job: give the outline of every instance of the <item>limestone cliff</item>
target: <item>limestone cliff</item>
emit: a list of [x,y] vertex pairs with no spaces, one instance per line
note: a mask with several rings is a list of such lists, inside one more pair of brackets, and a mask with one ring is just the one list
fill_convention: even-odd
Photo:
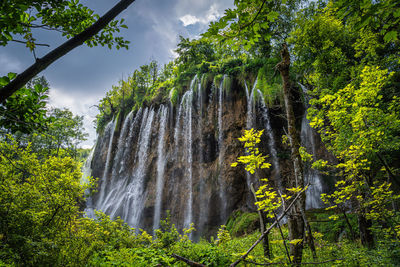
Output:
[[[281,178],[291,174],[288,149],[282,146],[281,137],[284,133],[285,122],[281,108],[268,109],[256,87],[250,88],[234,79],[228,87],[210,81],[202,85],[199,78],[195,77],[188,91],[182,95],[178,104],[174,108],[170,103],[151,105],[117,118],[108,124],[103,134],[98,137],[91,165],[92,169],[92,176],[99,178],[99,188],[92,200],[94,208],[103,210],[112,217],[119,216],[132,226],[150,231],[159,226],[159,220],[165,217],[169,209],[172,221],[180,229],[188,227],[190,222],[194,223],[196,230],[194,237],[213,232],[226,221],[231,212],[238,209],[245,210],[255,210],[253,198],[249,193],[248,186],[252,182],[257,184],[258,178],[268,177],[276,187],[282,186]],[[265,129],[260,148],[263,154],[268,154],[272,167],[253,176],[248,176],[242,168],[233,168],[229,165],[240,155],[244,154],[243,148],[237,138],[241,136],[245,128]],[[310,145],[306,138],[319,139],[308,129],[303,131],[305,146]],[[324,191],[322,177],[312,173],[318,180],[318,186],[315,190]],[[298,102],[298,113],[303,113],[302,104]]]

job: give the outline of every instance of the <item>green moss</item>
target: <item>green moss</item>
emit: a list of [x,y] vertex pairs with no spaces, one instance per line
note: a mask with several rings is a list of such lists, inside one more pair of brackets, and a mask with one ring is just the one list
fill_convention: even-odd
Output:
[[206,88],[208,84],[209,83],[213,81],[214,77],[215,76],[211,73],[204,73],[203,75],[202,73],[201,80],[201,88],[202,90]]
[[170,92],[170,93],[169,97],[170,101],[173,105],[174,107],[177,104],[179,92],[178,91],[176,88],[173,88]]
[[201,64],[197,65],[198,71],[199,74],[203,73],[207,73],[209,70],[211,64],[210,63],[210,62],[203,61]]
[[221,81],[223,78],[223,74],[219,74],[215,76],[214,77],[214,84],[219,85]]
[[268,107],[271,107],[276,104],[279,105],[284,102],[283,101],[283,95],[282,86],[280,82],[275,78],[273,78],[270,74],[267,66],[263,66],[263,67],[259,69],[257,79],[257,87],[263,94],[265,102]]
[[119,128],[122,120],[121,109],[117,114],[115,121],[116,122],[114,127],[114,131],[117,131]]
[[226,227],[230,234],[234,236],[239,236],[253,232],[258,229],[259,225],[259,218],[257,213],[255,213],[243,212],[238,210],[238,211],[233,212],[228,220]]
[[220,68],[220,72],[231,76],[236,76],[242,72],[243,68],[242,69],[243,63],[242,59],[236,58],[230,58],[232,59],[224,60],[222,63]]
[[223,90],[227,93],[229,93],[232,87],[233,81],[232,81],[233,79],[229,76],[225,76],[224,80],[223,81]]

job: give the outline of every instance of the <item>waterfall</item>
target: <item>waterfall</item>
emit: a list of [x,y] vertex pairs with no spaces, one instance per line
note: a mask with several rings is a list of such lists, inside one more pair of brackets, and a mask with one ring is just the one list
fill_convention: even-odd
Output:
[[[91,164],[93,157],[94,152],[97,142],[96,142],[93,147],[87,159],[86,160],[82,170],[82,175],[81,184],[87,184],[89,183],[89,179],[87,178],[91,176],[92,169],[91,168]],[[84,210],[84,216],[89,218],[93,218],[95,217],[93,203],[92,198],[89,194],[86,199],[86,207]],[[88,195],[88,188],[85,192],[85,195]]]
[[[199,230],[195,233],[202,233],[206,220],[208,216],[208,211],[207,209],[208,205],[208,201],[205,189],[206,186],[204,177],[203,162],[204,162],[203,147],[204,143],[203,142],[203,92],[200,80],[198,84],[198,89],[197,100],[198,110],[197,137],[199,141],[199,171],[198,169],[199,177],[199,199],[198,197],[199,203],[199,215],[197,219],[197,223],[196,228]],[[204,75],[202,78],[203,79]]]
[[[245,83],[245,87],[247,102],[246,123],[246,129],[248,130],[254,127],[254,121],[255,117],[254,115],[255,111],[254,94],[255,89],[257,84],[257,78],[251,90],[251,92],[249,92],[246,81]],[[254,184],[254,179],[250,174],[250,173],[246,171],[246,180],[248,189],[248,193],[249,197],[247,202],[250,207],[254,207],[254,200],[250,191],[250,187],[253,182]]]
[[108,183],[108,177],[109,167],[111,163],[112,147],[114,137],[115,129],[115,122],[113,118],[107,125],[105,129],[106,134],[109,134],[110,136],[107,153],[106,164],[104,170],[103,175],[100,181],[100,193],[98,201],[99,205],[102,205],[103,203]]
[[184,154],[187,161],[187,172],[186,177],[188,197],[187,198],[187,204],[185,209],[184,226],[186,229],[193,221],[193,168],[192,163],[193,165],[192,142],[192,114],[193,90],[197,79],[197,75],[191,82],[190,90],[185,93],[182,99],[182,103],[186,104],[185,105],[184,124]]
[[[274,137],[282,133],[282,129],[273,128],[272,123],[281,119],[277,116],[273,121],[261,93],[256,87],[257,80],[250,89],[245,83],[246,102],[240,98],[240,92],[234,88],[228,91],[226,86],[229,77],[224,76],[221,83],[212,83],[204,75],[201,80],[196,76],[191,80],[190,89],[180,96],[175,108],[168,103],[161,105],[156,109],[144,106],[136,112],[131,112],[117,124],[116,119],[108,123],[99,139],[92,161],[92,175],[100,178],[99,192],[87,201],[87,216],[93,217],[93,207],[100,209],[114,219],[119,216],[132,227],[144,229],[149,232],[160,227],[160,222],[167,209],[171,214],[171,222],[177,226],[178,230],[189,227],[190,223],[194,223],[197,231],[188,237],[196,240],[205,234],[213,234],[219,223],[224,223],[228,216],[228,209],[247,209],[254,210],[254,199],[250,191],[243,188],[257,182],[257,177],[246,172],[246,176],[241,172],[230,169],[227,161],[232,161],[238,152],[242,151],[241,144],[232,140],[237,137],[244,126],[248,129],[257,127],[256,123],[261,122],[265,132],[274,178],[279,181],[280,164]],[[308,192],[307,208],[318,206],[320,183],[318,172],[305,170],[305,177],[314,183]],[[308,124],[303,120],[302,135],[303,144],[312,151],[316,150]],[[246,114],[238,114],[238,110],[245,110]]]
[[223,124],[222,118],[223,114],[223,86],[226,76],[225,74],[222,80],[221,79],[220,85],[218,89],[218,143],[219,151],[218,160],[219,174],[218,179],[219,189],[219,193],[221,209],[221,220],[223,223],[226,218],[226,205],[227,207],[226,198],[225,187],[226,187],[225,183],[223,179],[224,163],[224,158],[225,154],[224,147]]
[[[119,216],[123,219],[130,225],[134,227],[140,227],[140,220],[143,208],[143,202],[144,194],[143,190],[147,169],[147,159],[151,133],[151,128],[154,116],[154,110],[146,108],[141,116],[141,112],[138,112],[130,127],[131,130],[137,123],[140,117],[142,118],[141,122],[137,148],[134,160],[135,167],[132,173],[125,176],[120,177],[114,186],[113,190],[109,194],[105,205],[103,205],[102,210],[110,215],[111,218],[115,218]],[[126,148],[132,146],[131,141],[128,136],[129,141],[126,144]],[[126,152],[129,149],[125,149]]]
[[181,117],[183,106],[183,98],[181,103],[180,103],[176,118],[176,124],[174,130],[174,140],[175,150],[174,155],[177,160],[178,156],[179,150],[178,151],[179,146],[180,128]]
[[[118,147],[115,166],[112,177],[112,187],[108,193],[103,203],[100,207],[101,210],[107,213],[111,214],[111,218],[115,218],[117,216],[115,214],[117,210],[115,205],[124,193],[126,185],[127,179],[130,176],[125,173],[125,163],[131,151],[132,143],[133,139],[133,135],[140,119],[142,114],[142,110],[140,108],[132,122],[131,116],[134,114],[130,113],[125,120],[121,135],[118,143]],[[129,134],[126,138],[127,133],[124,132],[127,130],[129,125]],[[118,163],[121,166],[118,170]]]
[[[306,209],[320,208],[325,206],[320,197],[323,192],[323,189],[321,181],[321,177],[320,173],[316,170],[311,168],[309,165],[304,168],[304,174],[305,184],[310,183],[310,185],[306,193]],[[311,152],[314,159],[317,153],[313,130],[311,127],[307,118],[307,109],[309,106],[308,101],[309,103],[308,89],[300,83],[299,84],[302,90],[305,102],[304,107],[305,107],[305,111],[302,118],[301,131],[301,145],[304,146],[309,153]]]
[[[129,125],[131,122],[133,114],[132,110],[126,117],[123,124],[119,138],[118,142],[117,149],[114,161],[115,163],[112,170],[112,179],[114,180],[115,177],[119,171],[123,168],[122,166],[124,158],[122,157],[124,156],[126,140],[128,135]],[[120,164],[120,168],[116,167]]]
[[151,134],[151,129],[154,117],[154,110],[151,108],[148,112],[147,116],[148,117],[144,116],[142,121],[140,133],[136,159],[137,165],[133,172],[131,181],[128,185],[126,190],[125,203],[126,207],[124,208],[125,212],[123,219],[127,222],[134,227],[139,227],[140,220],[144,204],[143,200],[144,198],[144,194],[143,189],[145,176],[146,178],[148,152]]
[[[323,207],[324,205],[320,197],[323,192],[321,181],[321,176],[317,170],[313,169],[309,166],[305,166],[304,170],[304,174],[305,184],[310,183],[310,185],[306,193],[306,209],[319,208]],[[315,159],[316,156],[316,148],[313,131],[309,124],[307,117],[307,112],[305,112],[302,119],[301,132],[301,143],[306,149],[310,154],[310,151]]]
[[120,165],[120,168],[118,172],[120,174],[124,172],[126,167],[125,168],[126,160],[129,156],[131,152],[133,140],[133,136],[136,131],[135,132],[135,128],[137,128],[141,118],[143,111],[141,107],[136,114],[135,118],[131,122],[129,129],[129,134],[127,140],[126,140],[123,154]]
[[[123,163],[124,157],[123,159],[124,153],[124,147],[126,142],[126,138],[128,134],[129,127],[128,127],[131,121],[133,115],[133,111],[131,111],[126,117],[124,121],[118,141],[116,153],[113,161],[114,163],[111,172],[111,176],[109,179],[109,185],[110,191],[106,192],[106,196],[104,196],[105,198],[103,202],[100,202],[101,206],[99,207],[103,210],[106,210],[109,203],[109,198],[112,197],[114,189],[115,191],[115,185],[118,174],[118,169],[121,169],[124,162]],[[119,168],[117,167],[122,166]]]
[[268,107],[266,106],[264,98],[262,92],[259,90],[257,90],[259,97],[259,101],[261,105],[262,119],[263,117],[264,124],[264,128],[266,131],[267,136],[268,134],[268,146],[272,161],[272,165],[274,169],[275,176],[277,181],[279,181],[278,187],[281,189],[282,186],[280,176],[280,169],[279,160],[277,154],[275,141],[273,131],[271,125]]
[[254,123],[255,115],[254,117],[255,109],[254,96],[254,92],[256,88],[257,84],[257,79],[256,79],[250,93],[249,92],[246,81],[245,84],[245,88],[247,100],[247,104],[246,123],[246,129],[250,129],[254,127]]
[[157,170],[156,191],[155,208],[154,213],[153,226],[153,230],[158,229],[160,224],[161,209],[162,203],[162,196],[164,184],[164,173],[165,165],[166,161],[164,153],[165,134],[167,125],[168,109],[162,105],[161,106],[159,112],[159,134],[157,148]]

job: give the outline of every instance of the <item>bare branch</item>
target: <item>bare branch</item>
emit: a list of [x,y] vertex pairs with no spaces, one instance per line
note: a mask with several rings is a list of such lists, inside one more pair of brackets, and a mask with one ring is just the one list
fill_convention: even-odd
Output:
[[181,256],[174,254],[171,255],[171,256],[179,260],[184,262],[190,266],[195,267],[206,267],[206,265],[201,264],[190,260]]
[[248,23],[240,27],[239,32],[243,29],[250,26],[254,23],[256,19],[259,15],[261,12],[266,1],[267,0],[264,0],[255,17]]
[[296,196],[290,204],[291,205],[288,205],[284,211],[270,226],[266,231],[264,231],[257,241],[253,243],[253,245],[249,248],[247,252],[241,256],[238,260],[231,264],[230,267],[234,267],[247,257],[248,255],[264,237],[266,235],[267,235],[286,214],[292,207],[300,197],[305,190],[309,185],[309,183],[299,192],[298,192]]
[[[25,44],[28,42],[24,41],[14,39],[12,40],[11,41],[19,43]],[[36,47],[37,46],[43,46],[50,47],[50,45],[48,44],[34,43]]]
[[[242,260],[245,262],[250,263],[255,265],[264,266],[278,265],[282,265],[284,264],[283,262],[279,262],[263,263],[258,263],[253,261],[247,260]],[[340,258],[336,259],[332,259],[324,261],[318,262],[313,262],[299,263],[302,265],[317,265],[334,261],[337,261],[344,260],[344,258]]]

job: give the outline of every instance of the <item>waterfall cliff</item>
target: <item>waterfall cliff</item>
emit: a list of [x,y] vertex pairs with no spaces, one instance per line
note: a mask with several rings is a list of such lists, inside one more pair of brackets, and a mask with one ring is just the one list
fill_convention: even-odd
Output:
[[[256,81],[253,86],[225,76],[219,82],[195,76],[175,106],[169,103],[146,105],[136,111],[132,111],[125,116],[121,115],[109,122],[104,131],[98,138],[91,161],[92,176],[100,178],[98,191],[90,200],[91,207],[102,210],[113,218],[120,217],[133,227],[145,229],[151,232],[159,227],[159,222],[170,212],[172,221],[180,229],[193,223],[197,230],[193,237],[214,232],[220,224],[224,224],[232,211],[239,209],[247,211],[255,209],[253,196],[249,192],[250,183],[257,183],[259,178],[268,177],[279,189],[283,186],[281,178],[291,174],[291,167],[288,149],[283,146],[280,138],[284,133],[285,122],[281,108],[269,109],[265,103]],[[270,169],[260,171],[253,175],[249,175],[241,168],[233,168],[229,165],[245,152],[238,139],[246,128],[265,129],[260,148],[264,154],[269,154]],[[306,170],[308,177],[313,180],[312,192],[308,194],[311,199],[308,206],[314,208],[321,205],[317,197],[323,190],[322,176],[314,171]],[[303,120],[302,138],[305,146],[315,150],[314,135]]]

